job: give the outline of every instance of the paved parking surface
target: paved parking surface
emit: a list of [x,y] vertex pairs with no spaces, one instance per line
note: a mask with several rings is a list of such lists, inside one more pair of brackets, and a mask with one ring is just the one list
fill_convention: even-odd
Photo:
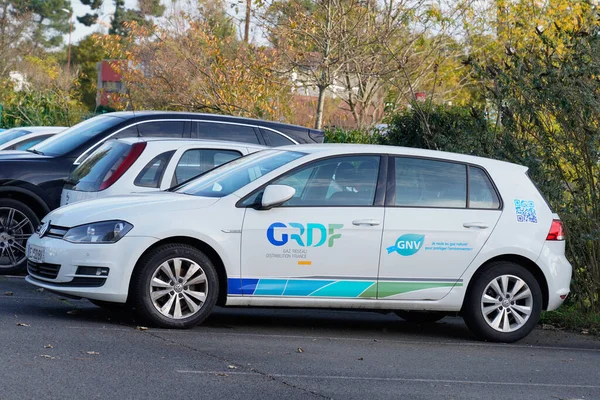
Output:
[[475,342],[459,318],[446,318],[439,323],[419,326],[407,323],[392,314],[343,311],[303,310],[218,309],[203,326],[184,331],[154,329],[140,330],[130,315],[110,313],[84,300],[68,300],[46,292],[39,292],[20,278],[0,277],[0,399],[93,398],[138,398],[171,399],[175,398],[280,399],[326,398],[347,399],[600,399],[600,342],[598,338],[559,332],[537,330],[522,342],[510,345]]

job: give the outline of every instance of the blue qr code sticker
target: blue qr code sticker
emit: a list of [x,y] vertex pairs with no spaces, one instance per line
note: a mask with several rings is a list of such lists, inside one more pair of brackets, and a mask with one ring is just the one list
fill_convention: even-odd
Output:
[[517,219],[517,222],[524,223],[538,223],[536,209],[534,202],[529,200],[521,200],[515,199],[514,201]]

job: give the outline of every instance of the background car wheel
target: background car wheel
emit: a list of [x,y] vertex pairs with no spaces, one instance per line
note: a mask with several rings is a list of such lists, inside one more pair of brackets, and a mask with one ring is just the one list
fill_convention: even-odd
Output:
[[440,312],[411,311],[399,310],[394,313],[403,319],[409,322],[418,323],[433,323],[438,321],[442,319],[446,316],[446,313]]
[[35,213],[26,205],[18,201],[11,199],[0,199],[0,275],[20,273],[26,271],[26,244],[28,239],[35,231],[39,223],[39,220]]
[[467,294],[463,308],[465,321],[470,330],[480,339],[498,342],[512,342],[520,340],[529,334],[538,322],[542,307],[542,294],[539,284],[533,275],[525,268],[515,263],[509,262],[498,262],[492,264],[487,268],[473,277],[472,285]]
[[210,259],[203,253],[192,246],[176,244],[170,244],[159,247],[143,257],[140,261],[132,281],[132,292],[130,298],[139,315],[152,325],[169,328],[188,328],[198,324],[208,317],[216,302],[219,290],[217,272]]

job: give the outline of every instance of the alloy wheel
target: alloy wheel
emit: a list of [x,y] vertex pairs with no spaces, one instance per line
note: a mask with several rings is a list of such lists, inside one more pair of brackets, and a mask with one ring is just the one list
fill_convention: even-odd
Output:
[[481,310],[485,320],[490,327],[499,332],[507,333],[515,331],[521,328],[529,319],[531,315],[533,307],[533,295],[527,283],[522,279],[513,275],[501,275],[489,282],[483,293],[481,300]]
[[150,295],[154,308],[164,316],[173,319],[182,319],[190,317],[199,312],[206,300],[209,288],[207,278],[203,269],[195,262],[189,259],[183,258],[173,258],[164,262],[157,267],[152,276],[150,283]]
[[28,239],[34,232],[34,226],[28,217],[22,212],[16,209],[8,207],[2,207],[0,210],[0,269],[5,268],[12,268],[17,266],[23,262],[26,258],[26,244]]

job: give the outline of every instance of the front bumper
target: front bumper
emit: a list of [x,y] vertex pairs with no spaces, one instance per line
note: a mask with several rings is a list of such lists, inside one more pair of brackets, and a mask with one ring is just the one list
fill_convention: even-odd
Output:
[[565,255],[565,241],[546,241],[541,253],[536,263],[544,272],[548,285],[548,304],[546,310],[550,311],[556,309],[562,304],[569,293],[572,274],[572,267]]
[[[74,244],[61,239],[48,237],[41,238],[35,233],[28,241],[28,255],[30,245],[38,246],[44,249],[44,258],[43,263],[37,263],[29,267],[26,279],[29,283],[48,290],[71,296],[114,302],[123,303],[127,300],[130,279],[137,262],[145,250],[159,239],[149,237],[126,236],[114,244]],[[86,267],[108,269],[108,276],[85,275],[77,272],[80,267]]]

